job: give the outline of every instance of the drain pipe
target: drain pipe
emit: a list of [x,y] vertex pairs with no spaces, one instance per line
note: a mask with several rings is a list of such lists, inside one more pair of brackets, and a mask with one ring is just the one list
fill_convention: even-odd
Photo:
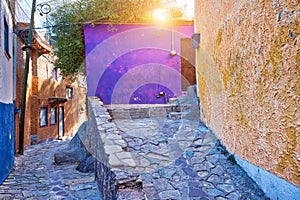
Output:
[[21,49],[26,51],[26,56],[24,72],[24,76],[22,88],[21,110],[19,129],[19,152],[22,156],[24,153],[24,136],[25,116],[26,100],[27,88],[27,84],[29,68],[29,64],[31,56],[32,44],[32,32],[34,21],[34,16],[36,5],[36,0],[33,0],[32,5],[31,16],[29,28],[28,33],[28,39],[26,45]]
[[174,23],[172,19],[171,26],[171,50],[170,54],[173,56],[175,56],[177,53],[175,49],[175,40],[174,31],[175,33],[174,28]]

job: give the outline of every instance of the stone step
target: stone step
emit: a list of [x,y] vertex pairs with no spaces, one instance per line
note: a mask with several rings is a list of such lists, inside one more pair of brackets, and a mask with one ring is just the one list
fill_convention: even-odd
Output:
[[171,112],[168,114],[168,118],[171,119],[180,119],[185,118],[188,114],[190,112]]
[[182,109],[178,108],[175,104],[157,104],[151,105],[138,105],[130,104],[123,108],[120,108],[119,105],[112,105],[107,107],[107,110],[113,119],[132,119],[153,118],[158,118],[162,117],[163,118],[167,118],[168,114],[172,112],[180,111]]

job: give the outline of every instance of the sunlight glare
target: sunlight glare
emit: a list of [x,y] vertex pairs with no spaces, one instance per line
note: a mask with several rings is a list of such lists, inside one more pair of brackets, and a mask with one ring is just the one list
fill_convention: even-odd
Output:
[[168,17],[167,18],[166,10],[162,9],[157,9],[153,11],[153,19],[157,21],[166,21]]

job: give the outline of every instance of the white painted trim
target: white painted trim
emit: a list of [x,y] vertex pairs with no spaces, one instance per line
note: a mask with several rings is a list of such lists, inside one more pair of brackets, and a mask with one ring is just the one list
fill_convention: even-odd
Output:
[[1,66],[0,79],[0,101],[4,103],[12,103],[13,101],[13,89],[14,85],[13,80],[13,65],[12,58],[8,58],[5,51],[4,46],[4,18],[6,19],[9,29],[9,52],[10,56],[12,56],[13,42],[13,25],[12,16],[7,4],[6,1],[2,1],[1,8],[1,12],[0,16],[1,18],[0,23],[1,21],[0,28],[1,39],[0,50],[0,54],[1,58],[0,62]]

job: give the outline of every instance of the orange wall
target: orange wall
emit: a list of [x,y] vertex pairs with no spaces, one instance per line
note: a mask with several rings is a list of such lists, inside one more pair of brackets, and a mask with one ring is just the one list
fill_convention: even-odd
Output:
[[[73,81],[59,77],[56,82],[53,78],[53,65],[44,56],[39,56],[36,52],[32,51],[32,58],[30,63],[29,74],[27,84],[27,95],[26,102],[24,146],[30,145],[30,135],[37,135],[39,141],[44,141],[58,137],[58,123],[54,125],[50,125],[50,108],[53,107],[64,106],[64,124],[65,136],[71,137],[75,134],[79,127],[86,119],[86,91],[85,87],[80,85],[78,81]],[[18,51],[17,70],[16,96],[15,105],[16,108],[20,108],[21,104],[22,88],[24,72],[25,55],[23,51]],[[68,99],[67,102],[51,105],[48,100],[48,97],[57,97],[66,98],[66,86],[72,86],[74,95],[72,99]],[[40,108],[47,105],[48,109],[47,117],[48,125],[40,128]],[[15,115],[16,127],[16,150],[18,150],[19,138],[19,119],[18,115]],[[22,42],[19,39],[18,44],[21,50]],[[58,111],[57,113],[57,123],[58,121]]]
[[300,187],[300,140],[300,109],[299,105],[300,99],[300,28],[299,19],[300,1],[271,1],[259,0],[249,1],[245,0],[237,1],[232,0],[218,1],[196,0],[196,15],[195,19],[196,27],[196,32],[201,34],[201,46],[197,50],[197,70],[200,101],[201,99],[202,118],[216,134],[229,151],[250,162]]

